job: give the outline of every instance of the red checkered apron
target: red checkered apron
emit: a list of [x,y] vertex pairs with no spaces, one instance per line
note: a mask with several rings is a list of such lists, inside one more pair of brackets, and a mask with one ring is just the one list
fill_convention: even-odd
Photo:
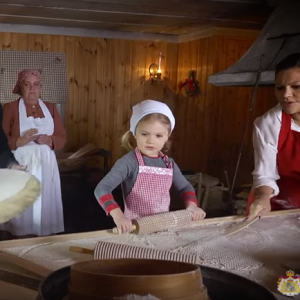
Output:
[[[291,127],[291,116],[282,111],[282,122],[278,144],[277,165],[280,178],[277,182],[280,192],[278,196],[271,198],[271,211],[299,208],[300,206],[300,133],[292,130]],[[253,190],[248,197],[247,214],[248,214],[250,206],[254,200]]]
[[125,207],[124,216],[130,220],[151,215],[168,212],[170,204],[170,196],[169,192],[173,181],[173,168],[167,156],[161,153],[160,154],[166,164],[166,168],[155,167],[149,166],[145,166],[143,158],[140,150],[136,148],[135,152],[139,165],[139,170],[137,178],[133,188],[125,200]]

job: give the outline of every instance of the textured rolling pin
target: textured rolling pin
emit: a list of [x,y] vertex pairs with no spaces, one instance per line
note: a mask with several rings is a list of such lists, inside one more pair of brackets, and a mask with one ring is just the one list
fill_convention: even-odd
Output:
[[127,245],[102,241],[97,243],[94,250],[71,246],[69,250],[73,252],[88,254],[93,255],[95,259],[118,259],[122,258],[143,259],[152,259],[165,260],[176,261],[195,264],[199,264],[201,261],[197,256],[180,253],[171,251],[154,249]]
[[[180,210],[178,211],[170,212],[166,213],[158,214],[137,219],[132,220],[133,228],[132,232],[136,234],[145,234],[174,229],[179,227],[191,225],[192,221],[192,215],[190,211],[184,210]],[[113,233],[119,233],[118,228],[113,228]]]

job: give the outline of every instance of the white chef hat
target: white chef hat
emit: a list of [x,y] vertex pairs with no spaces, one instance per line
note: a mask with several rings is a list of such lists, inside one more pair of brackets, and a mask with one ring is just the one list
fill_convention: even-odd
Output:
[[175,119],[173,114],[169,107],[164,103],[158,101],[152,100],[146,100],[134,106],[133,107],[133,112],[132,116],[130,120],[130,131],[134,134],[135,134],[136,128],[140,120],[147,115],[157,113],[164,115],[170,120],[171,126],[171,132],[172,132],[175,126]]

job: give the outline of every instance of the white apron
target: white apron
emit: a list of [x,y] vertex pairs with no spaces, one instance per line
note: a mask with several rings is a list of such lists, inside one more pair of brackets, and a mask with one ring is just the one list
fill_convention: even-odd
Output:
[[[0,230],[7,230],[12,234],[18,236],[29,235],[48,235],[64,231],[63,210],[61,192],[60,177],[56,157],[54,151],[50,149],[48,145],[39,145],[34,142],[31,142],[26,145],[18,148],[13,152],[18,162],[22,165],[27,165],[27,171],[36,176],[42,183],[42,194],[34,204],[23,213],[14,219],[0,226]],[[19,105],[20,136],[23,136],[26,131],[33,128],[38,128],[38,134],[43,134],[52,135],[54,131],[54,124],[53,119],[46,105],[39,98],[39,104],[44,114],[44,118],[39,118],[27,117],[25,103],[21,97]]]

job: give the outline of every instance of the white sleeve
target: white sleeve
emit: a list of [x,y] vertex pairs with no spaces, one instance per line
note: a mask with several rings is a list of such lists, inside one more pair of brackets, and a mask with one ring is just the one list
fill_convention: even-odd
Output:
[[277,165],[277,145],[273,145],[265,141],[258,126],[254,123],[253,139],[255,168],[253,172],[253,188],[257,188],[261,186],[268,186],[274,190],[272,196],[275,196],[279,194],[279,189],[276,181],[280,178],[278,174]]

